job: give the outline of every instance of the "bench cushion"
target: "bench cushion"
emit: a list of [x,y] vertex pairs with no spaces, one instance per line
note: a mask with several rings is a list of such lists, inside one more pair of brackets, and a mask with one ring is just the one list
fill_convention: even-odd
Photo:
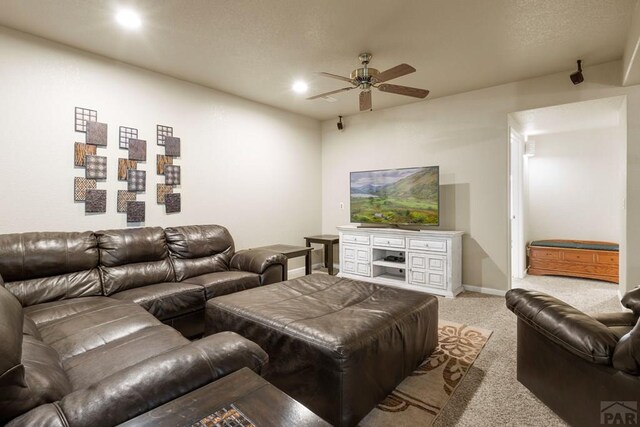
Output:
[[530,242],[530,246],[547,247],[552,247],[576,249],[594,250],[615,251],[619,251],[619,245],[614,243],[602,242],[575,241],[569,240],[539,240]]

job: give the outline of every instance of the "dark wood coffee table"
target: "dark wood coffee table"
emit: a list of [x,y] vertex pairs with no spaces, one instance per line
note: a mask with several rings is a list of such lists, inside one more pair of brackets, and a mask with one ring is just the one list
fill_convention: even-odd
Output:
[[148,427],[163,426],[173,426],[177,427],[190,426],[222,408],[228,409],[233,407],[241,412],[257,427],[306,426],[331,427],[331,426],[304,406],[275,387],[248,368],[243,368],[217,381],[204,386],[122,424],[124,426]]
[[[265,246],[253,249],[264,249],[273,251],[281,253],[287,257],[287,259],[305,256],[305,274],[307,275],[311,274],[312,267],[311,260],[311,252],[314,248],[282,244],[275,244],[273,245]],[[288,280],[288,265],[287,265],[284,272],[284,280]]]
[[333,245],[339,243],[339,236],[337,235],[321,234],[323,235],[317,235],[304,237],[307,247],[310,247],[312,243],[322,244],[324,247],[324,260],[325,266],[328,270],[328,274],[332,275],[334,274],[333,263]]

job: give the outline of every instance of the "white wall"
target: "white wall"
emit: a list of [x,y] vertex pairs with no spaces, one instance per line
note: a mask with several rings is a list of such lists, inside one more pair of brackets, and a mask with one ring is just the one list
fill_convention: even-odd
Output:
[[[333,119],[322,123],[323,233],[335,232],[335,226],[349,223],[349,196],[348,175],[350,171],[428,165],[441,165],[441,228],[464,230],[466,234],[463,239],[463,283],[498,290],[507,290],[509,285],[508,154],[508,113],[528,109],[626,94],[628,115],[627,198],[627,217],[626,247],[620,255],[632,260],[640,258],[640,196],[637,190],[640,179],[640,86],[620,88],[621,62],[614,62],[584,69],[585,83],[575,86],[571,83],[566,72],[447,97],[431,99],[403,106],[346,117],[344,131],[338,132]],[[640,283],[640,263],[627,263],[627,278],[621,289]],[[344,210],[339,208],[341,201],[345,204]]]
[[[138,166],[147,171],[147,192],[137,198],[146,202],[146,226],[160,226],[216,223],[229,227],[238,248],[275,243],[303,244],[303,235],[318,233],[321,227],[320,130],[317,121],[69,48],[0,27],[0,144],[2,191],[0,206],[0,233],[53,230],[91,230],[127,227],[126,214],[116,213],[116,191],[126,188],[126,182],[117,181],[117,157],[126,157],[126,151],[118,148],[118,126],[138,127],[142,139],[147,139],[148,161]],[[73,201],[73,176],[84,176],[84,169],[73,166],[74,141],[84,142],[84,134],[74,132],[74,106],[88,107],[98,111],[98,120],[109,124],[108,147],[97,151],[108,156],[108,179],[97,186],[107,190],[107,214],[85,215],[83,203]],[[182,156],[176,163],[182,166],[182,213],[169,215],[164,213],[164,206],[156,204],[156,183],[164,183],[164,178],[155,174],[155,154],[163,154],[163,147],[156,146],[156,124],[170,125],[182,141]]]
[[569,239],[619,242],[622,234],[622,224],[619,213],[624,199],[624,185],[621,171],[624,160],[626,139],[623,134],[624,130],[616,126],[602,129],[563,132],[535,136],[536,148],[536,156],[529,158],[529,173],[528,216],[529,236],[530,240],[553,239]]

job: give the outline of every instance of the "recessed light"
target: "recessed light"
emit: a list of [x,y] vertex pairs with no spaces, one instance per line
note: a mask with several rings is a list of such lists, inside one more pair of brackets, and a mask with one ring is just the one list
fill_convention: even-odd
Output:
[[116,20],[119,24],[128,29],[137,29],[141,27],[142,23],[141,19],[138,13],[130,9],[121,9],[116,15]]
[[298,80],[293,84],[292,89],[297,93],[304,93],[308,90],[308,86],[304,81]]

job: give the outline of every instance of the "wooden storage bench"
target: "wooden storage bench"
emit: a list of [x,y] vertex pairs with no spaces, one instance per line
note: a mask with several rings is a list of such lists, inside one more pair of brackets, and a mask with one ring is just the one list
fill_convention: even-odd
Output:
[[528,275],[556,275],[594,279],[619,283],[619,248],[618,244],[606,242],[571,240],[542,240],[529,243],[527,247],[528,265]]

